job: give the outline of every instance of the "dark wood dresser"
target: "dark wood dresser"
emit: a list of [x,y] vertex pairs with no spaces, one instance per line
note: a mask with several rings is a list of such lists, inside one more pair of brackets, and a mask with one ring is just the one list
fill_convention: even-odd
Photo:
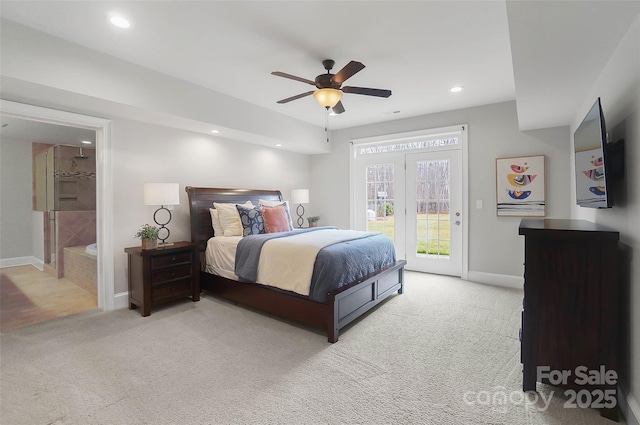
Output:
[[140,307],[142,316],[148,316],[153,305],[159,303],[187,297],[191,297],[194,302],[200,300],[199,265],[199,259],[195,244],[188,242],[177,242],[172,245],[153,249],[144,250],[140,247],[133,247],[125,248],[128,258],[129,309]]
[[518,233],[525,236],[524,294],[521,335],[521,359],[523,366],[523,391],[536,390],[536,381],[562,388],[570,406],[600,408],[603,416],[617,420],[617,365],[619,318],[619,269],[618,232],[584,220],[522,219]]

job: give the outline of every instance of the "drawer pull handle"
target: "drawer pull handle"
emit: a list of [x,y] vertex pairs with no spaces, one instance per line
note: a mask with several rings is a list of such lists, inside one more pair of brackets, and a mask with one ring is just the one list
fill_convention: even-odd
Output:
[[176,257],[172,257],[172,260],[170,261],[175,262],[176,261]]

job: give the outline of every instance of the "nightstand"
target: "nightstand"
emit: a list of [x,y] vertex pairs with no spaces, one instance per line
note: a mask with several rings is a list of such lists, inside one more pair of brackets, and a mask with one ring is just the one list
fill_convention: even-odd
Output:
[[188,242],[177,242],[172,245],[153,249],[143,249],[139,247],[129,247],[124,250],[128,255],[129,310],[140,306],[142,316],[149,316],[152,306],[159,303],[189,297],[195,302],[200,300],[199,259],[195,244]]

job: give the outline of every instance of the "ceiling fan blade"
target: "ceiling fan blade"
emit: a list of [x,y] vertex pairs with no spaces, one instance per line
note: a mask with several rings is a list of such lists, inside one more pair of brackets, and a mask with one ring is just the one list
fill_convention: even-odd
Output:
[[339,84],[341,84],[349,78],[366,67],[360,62],[355,61],[351,61],[337,73],[332,77],[332,82]]
[[281,72],[273,72],[270,74],[277,76],[294,80],[309,84],[314,86],[317,84],[315,82],[304,78]]
[[345,93],[358,94],[372,96],[388,98],[392,94],[391,90],[359,87],[346,86],[341,89]]
[[308,92],[307,92],[300,94],[284,99],[281,100],[276,103],[281,104],[282,104],[308,96],[314,93],[314,91],[310,91]]
[[341,114],[346,111],[341,101],[339,101],[332,109],[333,113],[336,114]]

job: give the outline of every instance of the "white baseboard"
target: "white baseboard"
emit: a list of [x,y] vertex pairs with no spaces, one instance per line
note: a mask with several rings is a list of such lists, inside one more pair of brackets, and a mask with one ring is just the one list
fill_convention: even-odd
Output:
[[620,387],[618,387],[618,399],[620,410],[626,421],[627,425],[640,425],[640,406],[631,393],[627,393]]
[[474,282],[493,285],[522,289],[523,287],[524,278],[521,276],[516,276],[497,274],[473,271],[468,271],[468,280]]
[[0,259],[0,268],[11,267],[26,265],[32,265],[42,271],[44,270],[44,263],[40,260],[33,256],[26,256],[24,257],[17,257],[4,259]]
[[127,290],[126,292],[122,292],[115,294],[114,295],[114,309],[128,308],[129,306],[129,297],[128,299],[129,294]]

